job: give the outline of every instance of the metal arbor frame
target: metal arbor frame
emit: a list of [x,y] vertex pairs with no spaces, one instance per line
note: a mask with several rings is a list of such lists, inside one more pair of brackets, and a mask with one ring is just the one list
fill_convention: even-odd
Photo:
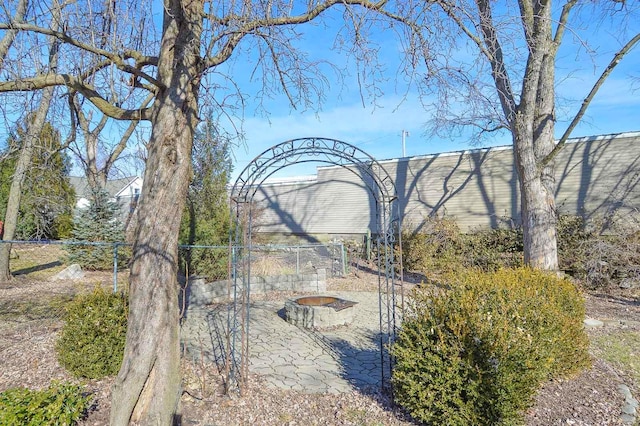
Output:
[[[248,373],[249,343],[249,311],[251,271],[250,261],[252,246],[252,203],[257,190],[266,179],[279,170],[290,165],[308,162],[320,162],[344,167],[361,177],[375,202],[376,210],[377,237],[375,242],[379,290],[381,378],[383,385],[391,375],[392,360],[386,346],[394,341],[401,312],[398,308],[402,303],[402,281],[396,278],[396,265],[401,265],[401,250],[394,252],[394,245],[400,242],[400,227],[401,221],[394,182],[381,164],[368,154],[353,145],[338,140],[316,137],[289,140],[271,147],[256,157],[240,174],[231,191],[231,214],[236,223],[230,235],[230,259],[228,296],[231,303],[228,310],[226,361],[227,390],[242,390]],[[398,297],[396,286],[401,289]]]

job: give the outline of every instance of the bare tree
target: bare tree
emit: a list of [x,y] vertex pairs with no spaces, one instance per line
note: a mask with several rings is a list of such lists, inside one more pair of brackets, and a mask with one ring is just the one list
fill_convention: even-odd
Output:
[[[8,198],[6,212],[4,220],[4,240],[13,240],[16,230],[23,185],[32,157],[34,148],[41,133],[54,95],[55,87],[51,86],[43,89],[40,98],[39,105],[33,116],[27,119],[27,130],[18,158],[13,176]],[[10,269],[10,258],[11,244],[0,244],[0,282],[12,280]],[[49,72],[55,73],[57,68],[59,41],[54,37],[49,37],[49,56],[48,60]],[[56,31],[60,24],[60,5],[54,2],[51,13],[50,29]],[[21,21],[25,15],[26,2],[22,1],[18,5],[17,19]],[[16,35],[10,31],[3,39],[11,34],[11,40],[6,45],[8,49]],[[4,57],[6,57],[6,52],[2,52]]]
[[[98,122],[92,128],[93,109],[86,114],[76,96],[70,95],[70,109],[73,118],[72,123],[76,122],[81,131],[82,139],[80,144],[77,139],[74,126],[69,139],[73,142],[70,147],[82,165],[86,175],[89,188],[94,193],[105,189],[107,181],[112,171],[114,166],[125,150],[139,123],[139,119],[131,121],[115,143],[111,144],[101,140],[105,138],[104,131],[109,120],[108,116],[103,114]],[[149,94],[141,104],[141,108],[147,108],[154,98],[154,94]]]
[[[559,50],[566,33],[572,31],[570,18],[574,12],[584,12],[595,18],[611,5],[610,15],[618,19],[619,37],[624,39],[626,24],[638,18],[638,7],[629,3],[609,0],[594,3],[580,0],[567,0],[556,2],[549,0],[517,0],[501,2],[486,0],[435,0],[428,2],[408,2],[389,16],[404,23],[408,29],[406,69],[412,78],[418,78],[424,101],[433,117],[428,124],[435,134],[461,135],[464,129],[472,129],[473,137],[479,139],[502,129],[511,133],[521,196],[521,209],[526,263],[537,268],[555,270],[558,266],[557,253],[554,157],[564,144],[602,84],[622,58],[639,42],[640,35],[634,32],[620,43],[620,47],[596,83],[558,143],[553,140],[556,127],[556,63]],[[599,29],[597,22],[589,22],[589,27],[593,32]]]
[[[34,67],[18,66],[25,57],[14,53],[11,78],[0,83],[0,92],[30,91],[63,85],[86,99],[107,116],[120,120],[146,120],[151,122],[152,128],[136,229],[130,277],[130,310],[124,360],[113,388],[111,425],[125,425],[129,423],[169,425],[173,422],[180,394],[177,262],[177,237],[191,173],[191,152],[203,87],[215,98],[210,104],[223,105],[222,99],[206,83],[207,74],[229,60],[236,51],[250,47],[258,53],[256,67],[266,71],[262,74],[265,89],[279,87],[293,105],[313,105],[322,95],[322,87],[317,86],[318,67],[306,61],[304,52],[294,49],[294,42],[299,36],[295,27],[320,18],[331,9],[342,7],[345,15],[355,22],[353,31],[359,34],[360,10],[364,13],[382,8],[385,2],[375,3],[364,0],[328,0],[305,2],[271,1],[246,1],[204,2],[200,0],[164,0],[162,14],[162,26],[154,39],[153,3],[104,1],[96,3],[87,0],[66,3],[63,28],[54,30],[40,24],[48,9],[44,4],[23,22],[4,17],[0,30],[16,30],[19,36],[35,38],[49,35],[61,42],[65,56],[65,70],[40,73]],[[152,93],[154,100],[150,107],[143,107],[141,102],[122,104],[110,96],[115,84],[122,95],[118,99],[138,99]],[[143,94],[137,98],[126,95],[134,92]]]

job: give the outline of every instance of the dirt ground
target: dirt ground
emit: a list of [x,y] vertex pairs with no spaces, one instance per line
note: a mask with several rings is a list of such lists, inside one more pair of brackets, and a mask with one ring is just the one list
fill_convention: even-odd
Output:
[[[258,377],[251,377],[243,397],[224,397],[221,392],[222,381],[217,367],[184,359],[183,364],[184,390],[181,402],[180,424],[188,425],[414,425],[399,409],[393,407],[389,397],[374,389],[364,393],[358,392],[335,395],[316,395],[271,389],[265,386]],[[81,382],[94,397],[93,406],[81,425],[108,425],[109,397],[112,378],[96,381],[77,381],[57,364],[54,347],[56,336],[62,325],[62,304],[75,293],[88,290],[96,285],[111,286],[111,274],[91,273],[80,283],[44,280],[41,275],[35,280],[26,273],[20,275],[12,282],[0,286],[0,391],[15,387],[44,388],[54,379]],[[619,425],[624,399],[617,386],[625,383],[636,397],[639,389],[636,376],[622,367],[606,361],[600,355],[600,350],[594,347],[592,351],[594,360],[592,368],[573,378],[546,383],[540,390],[527,416],[527,425]],[[604,320],[605,326],[586,329],[592,339],[621,330],[640,334],[640,302],[633,294],[620,292],[616,294],[594,293],[585,295],[588,317]],[[373,280],[365,271],[354,270],[348,278],[330,282],[331,290],[376,291],[377,279]]]

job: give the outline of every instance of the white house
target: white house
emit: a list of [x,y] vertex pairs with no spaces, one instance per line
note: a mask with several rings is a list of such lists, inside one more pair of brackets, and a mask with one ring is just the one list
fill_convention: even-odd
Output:
[[[137,175],[123,178],[111,180],[107,181],[106,190],[109,195],[111,200],[117,202],[120,206],[122,211],[123,219],[126,219],[131,212],[135,209],[140,195],[143,183],[143,179]],[[83,208],[88,206],[90,202],[91,192],[85,177],[70,177],[70,181],[75,190],[76,196],[76,208]]]

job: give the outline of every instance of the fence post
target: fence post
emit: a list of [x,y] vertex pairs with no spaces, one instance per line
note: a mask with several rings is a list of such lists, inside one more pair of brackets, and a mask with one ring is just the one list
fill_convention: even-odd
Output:
[[371,232],[368,228],[366,236],[366,243],[365,247],[366,253],[365,257],[367,261],[370,261],[371,259]]
[[348,272],[347,269],[347,254],[346,249],[343,243],[340,243],[341,248],[340,249],[342,257],[343,276],[346,276]]
[[118,257],[118,247],[119,243],[115,242],[117,243],[113,243],[113,292],[116,293],[117,291],[117,279]]
[[296,274],[300,274],[300,268],[299,264],[300,260],[299,251],[300,247],[298,246],[296,246]]

